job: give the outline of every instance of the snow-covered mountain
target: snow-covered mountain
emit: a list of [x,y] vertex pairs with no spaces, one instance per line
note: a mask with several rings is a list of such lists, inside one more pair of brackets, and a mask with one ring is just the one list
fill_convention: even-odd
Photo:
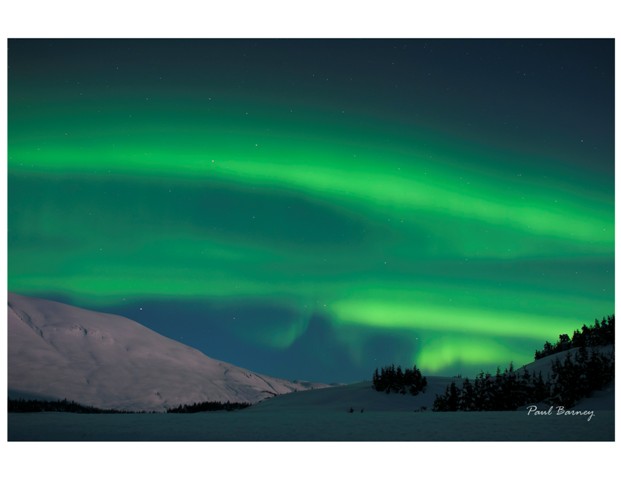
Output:
[[40,397],[52,399],[66,399],[102,408],[159,411],[181,404],[210,401],[255,403],[268,397],[327,385],[294,382],[261,375],[209,357],[197,350],[161,335],[129,319],[120,316],[91,311],[55,302],[8,293],[8,381],[9,395],[15,397]]

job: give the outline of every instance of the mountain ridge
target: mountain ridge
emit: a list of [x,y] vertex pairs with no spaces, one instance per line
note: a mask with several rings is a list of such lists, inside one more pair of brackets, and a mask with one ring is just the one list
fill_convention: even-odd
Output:
[[101,408],[160,411],[183,404],[208,401],[257,403],[265,398],[311,388],[321,388],[327,385],[317,383],[289,381],[261,374],[209,357],[198,350],[164,336],[130,319],[117,315],[97,312],[57,302],[8,293],[8,392],[18,392],[35,397],[67,399]]

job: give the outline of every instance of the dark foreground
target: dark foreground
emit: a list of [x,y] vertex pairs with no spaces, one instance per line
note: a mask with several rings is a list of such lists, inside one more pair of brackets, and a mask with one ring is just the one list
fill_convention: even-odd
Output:
[[315,412],[289,411],[281,413],[247,410],[242,411],[183,414],[88,414],[66,413],[8,413],[8,441],[15,441],[614,441],[614,410],[595,411],[590,421],[585,416],[541,415],[528,415],[526,411],[508,412],[341,412]]

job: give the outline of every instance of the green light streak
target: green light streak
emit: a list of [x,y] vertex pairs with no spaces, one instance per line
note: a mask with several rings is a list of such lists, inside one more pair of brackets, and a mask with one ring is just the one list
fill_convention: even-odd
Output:
[[560,325],[576,325],[579,320],[560,317],[527,314],[522,312],[498,311],[468,307],[467,305],[451,306],[436,305],[413,301],[408,303],[398,303],[381,300],[358,300],[356,301],[342,301],[332,304],[331,308],[336,318],[342,322],[353,323],[370,327],[416,331],[420,330],[471,333],[479,333],[503,336],[516,336],[528,338],[555,338]]
[[602,213],[602,204],[597,200],[585,201],[565,193],[531,188],[527,184],[510,193],[506,187],[500,192],[492,181],[475,186],[457,173],[443,172],[414,158],[387,159],[383,151],[366,153],[366,161],[353,162],[350,154],[338,153],[329,145],[315,145],[307,152],[297,145],[288,155],[278,151],[248,154],[245,149],[228,148],[206,152],[173,152],[126,150],[115,156],[68,149],[35,155],[10,149],[10,164],[13,171],[20,171],[20,165],[28,165],[37,157],[38,170],[138,174],[158,176],[169,175],[173,178],[200,178],[299,191],[307,195],[316,195],[337,202],[353,203],[357,207],[373,211],[391,209],[407,216],[424,214],[481,221],[492,225],[500,223],[524,234],[558,238],[577,244],[588,242],[591,247],[609,249],[614,241],[614,232],[610,227],[611,217],[609,212]]
[[482,365],[496,365],[503,369],[508,367],[508,362],[512,361],[518,366],[527,363],[532,360],[532,355],[527,355],[522,352],[517,352],[503,345],[501,341],[485,338],[469,336],[456,336],[448,335],[425,342],[420,349],[414,356],[412,362],[424,371],[431,374],[440,372],[455,364],[459,364],[466,369],[482,369]]

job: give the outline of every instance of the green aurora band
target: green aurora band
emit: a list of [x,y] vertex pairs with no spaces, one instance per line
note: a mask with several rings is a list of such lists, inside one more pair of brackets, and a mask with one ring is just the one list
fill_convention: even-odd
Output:
[[354,359],[364,357],[366,341],[381,332],[396,335],[410,345],[409,358],[427,373],[478,370],[481,365],[530,362],[534,348],[614,310],[614,194],[607,181],[585,169],[559,168],[567,160],[546,152],[519,151],[440,127],[413,123],[381,111],[347,109],[301,99],[293,110],[275,94],[256,97],[219,87],[201,91],[147,85],[138,95],[134,89],[107,91],[99,85],[32,89],[13,82],[10,89],[8,174],[9,290],[33,295],[62,294],[79,304],[105,309],[128,299],[161,298],[206,299],[226,306],[240,300],[276,302],[295,312],[290,321],[276,318],[238,334],[275,349],[288,349],[306,332],[314,314],[325,316]]

